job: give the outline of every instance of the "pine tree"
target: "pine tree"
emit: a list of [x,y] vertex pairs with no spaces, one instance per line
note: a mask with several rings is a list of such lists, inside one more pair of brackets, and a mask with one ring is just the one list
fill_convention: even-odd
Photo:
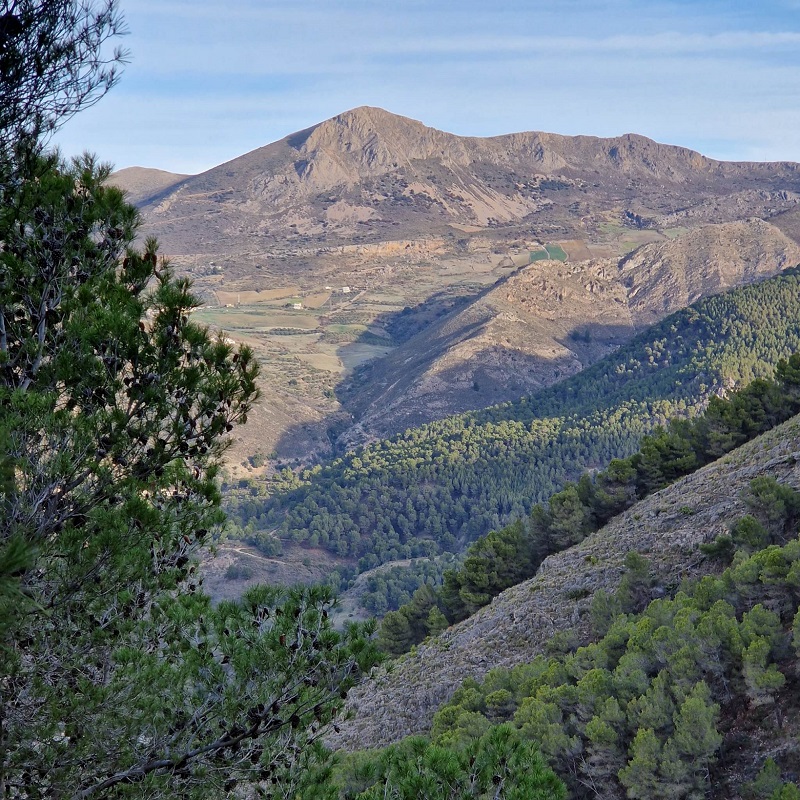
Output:
[[449,624],[446,618],[440,609],[436,606],[431,608],[425,623],[429,636],[436,636],[441,633],[449,627]]
[[400,655],[408,651],[414,641],[412,633],[407,616],[400,611],[395,612],[388,612],[381,623],[377,641],[382,650],[390,655]]
[[256,394],[257,365],[246,347],[237,351],[192,321],[190,312],[197,304],[186,281],[175,278],[149,241],[142,253],[132,249],[137,216],[118,190],[104,186],[108,172],[86,158],[66,168],[51,158],[36,161],[36,174],[6,190],[0,214],[0,444],[0,669],[3,674],[0,785],[9,797],[104,796],[123,785],[150,793],[216,795],[231,781],[281,775],[312,752],[310,745],[343,704],[341,695],[375,658],[356,628],[343,636],[331,630],[328,618],[331,596],[319,590],[252,590],[241,603],[212,608],[200,585],[196,559],[220,515],[216,477],[228,430],[244,419]]
[[345,794],[350,800],[384,800],[389,797],[398,800],[526,800],[563,800],[566,794],[564,786],[550,769],[545,766],[534,745],[522,739],[511,725],[501,725],[492,728],[463,749],[457,750],[443,747],[419,737],[412,737],[384,751],[368,779],[372,786],[357,794]]
[[663,797],[662,788],[662,782],[659,772],[659,768],[661,760],[661,744],[652,729],[640,728],[637,732],[630,748],[628,765],[619,771],[619,779],[626,788],[628,797],[634,800],[656,800]]
[[673,797],[703,797],[707,794],[710,778],[710,766],[716,759],[716,753],[722,742],[722,737],[716,729],[716,724],[719,714],[719,706],[711,701],[711,694],[706,684],[701,682],[695,685],[676,713],[673,733],[664,746],[661,773],[665,781],[664,791]]
[[125,32],[125,24],[116,0],[16,0],[4,4],[4,12],[0,20],[0,151],[5,150],[5,156],[21,154],[20,145],[36,147],[41,137],[50,133],[77,112],[97,102],[118,80],[120,68],[128,55],[119,48],[109,51],[108,42]]

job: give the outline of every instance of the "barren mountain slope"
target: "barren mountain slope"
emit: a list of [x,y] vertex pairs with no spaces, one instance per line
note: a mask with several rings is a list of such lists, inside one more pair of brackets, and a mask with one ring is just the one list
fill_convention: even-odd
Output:
[[384,357],[372,362],[339,396],[358,423],[341,441],[351,444],[376,435],[388,435],[443,416],[514,399],[551,384],[586,367],[633,336],[636,331],[705,296],[774,275],[787,267],[800,264],[800,247],[773,226],[759,219],[701,227],[672,240],[642,246],[625,258],[566,263],[542,260],[520,269],[485,292],[469,306],[450,315]]
[[125,191],[128,202],[137,205],[157,194],[168,191],[189,177],[183,174],[178,174],[151,168],[131,167],[115,171],[109,178],[109,183]]
[[493,667],[524,663],[543,650],[548,639],[558,631],[573,629],[585,638],[589,629],[588,612],[593,594],[599,589],[613,590],[618,584],[625,554],[634,549],[649,558],[660,586],[670,590],[683,578],[697,573],[703,558],[696,546],[726,532],[731,522],[747,513],[739,494],[755,476],[768,475],[795,488],[800,488],[800,417],[795,418],[703,469],[644,500],[575,547],[546,559],[536,577],[502,593],[488,606],[396,663],[390,672],[382,672],[353,691],[347,703],[355,715],[329,743],[337,747],[356,749],[391,743],[409,734],[428,731],[435,711],[468,675],[479,678]]
[[628,303],[637,325],[649,325],[675,310],[688,305],[703,297],[768,277],[786,268],[800,264],[800,247],[773,225],[756,218],[743,221],[699,228],[685,233],[675,242],[645,245],[619,262],[620,276],[628,289]]
[[660,144],[633,134],[608,139],[530,132],[487,138],[458,137],[376,108],[362,106],[183,181],[172,193],[158,193],[144,204],[149,231],[158,234],[168,252],[204,254],[261,250],[269,243],[292,247],[313,243],[393,240],[445,232],[450,224],[493,226],[526,221],[536,229],[540,213],[545,226],[590,230],[602,221],[599,212],[617,204],[630,209],[638,226],[651,217],[674,214],[716,197],[718,220],[705,213],[703,221],[722,221],[743,216],[741,211],[731,216],[720,198],[753,189],[768,193],[774,211],[797,205],[800,177],[796,164],[731,163],[715,161],[687,149]]

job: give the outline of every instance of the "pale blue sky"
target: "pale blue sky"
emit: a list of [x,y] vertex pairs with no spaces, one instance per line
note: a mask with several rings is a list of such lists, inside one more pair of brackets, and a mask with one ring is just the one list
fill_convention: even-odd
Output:
[[71,120],[55,140],[67,156],[88,149],[118,167],[149,166],[176,172],[199,172],[359,105],[374,105],[460,135],[493,135],[525,130],[610,136],[633,131],[667,143],[687,146],[719,159],[800,161],[800,0],[456,0],[120,0],[131,33],[121,42],[132,54],[119,85],[95,107]]

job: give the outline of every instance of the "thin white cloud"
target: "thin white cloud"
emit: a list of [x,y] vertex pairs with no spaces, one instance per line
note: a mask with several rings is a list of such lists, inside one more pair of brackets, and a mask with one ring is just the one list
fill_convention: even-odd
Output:
[[366,69],[389,62],[401,70],[409,60],[442,58],[451,60],[522,55],[532,64],[555,55],[607,56],[612,55],[653,58],[667,55],[675,57],[696,55],[750,59],[778,54],[794,55],[800,46],[800,31],[735,31],[713,34],[689,34],[673,31],[651,34],[598,37],[579,36],[481,35],[397,37],[378,33],[365,40],[359,36],[345,31],[335,38],[306,40],[299,51],[297,40],[284,36],[268,46],[257,36],[232,43],[226,36],[202,43],[187,39],[175,42],[157,58],[145,51],[136,68],[145,76],[163,75],[173,79],[198,74],[264,76],[344,75],[358,68]]
[[768,50],[798,47],[800,43],[800,32],[737,31],[717,34],[688,34],[673,32],[645,35],[623,35],[597,38],[585,37],[494,36],[453,38],[447,37],[422,38],[412,42],[388,43],[389,51],[386,42],[372,43],[369,50],[373,53],[412,54],[430,53],[473,55],[477,54],[528,53],[533,57],[544,52],[581,53],[633,52],[649,54],[680,54],[732,52],[740,53],[749,49]]

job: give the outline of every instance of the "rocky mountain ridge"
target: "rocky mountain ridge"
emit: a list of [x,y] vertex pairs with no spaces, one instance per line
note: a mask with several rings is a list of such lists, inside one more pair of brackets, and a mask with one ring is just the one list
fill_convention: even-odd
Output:
[[[626,203],[638,224],[648,224],[648,216],[688,215],[692,206],[715,199],[719,222],[731,216],[720,197],[731,196],[734,206],[751,205],[756,191],[776,210],[796,206],[800,187],[800,171],[795,163],[736,163],[715,161],[685,148],[661,144],[634,134],[606,139],[533,132],[483,138],[455,136],[376,108],[361,106],[181,182],[168,193],[160,185],[150,198],[141,198],[148,225],[171,251],[200,244],[187,236],[201,220],[207,228],[203,252],[217,252],[240,243],[243,235],[274,242],[304,234],[310,241],[346,240],[354,236],[373,241],[418,236],[445,230],[450,223],[487,226],[536,221],[536,215],[563,217],[564,213],[597,215],[596,201]],[[591,220],[577,219],[570,227],[584,228]]]

